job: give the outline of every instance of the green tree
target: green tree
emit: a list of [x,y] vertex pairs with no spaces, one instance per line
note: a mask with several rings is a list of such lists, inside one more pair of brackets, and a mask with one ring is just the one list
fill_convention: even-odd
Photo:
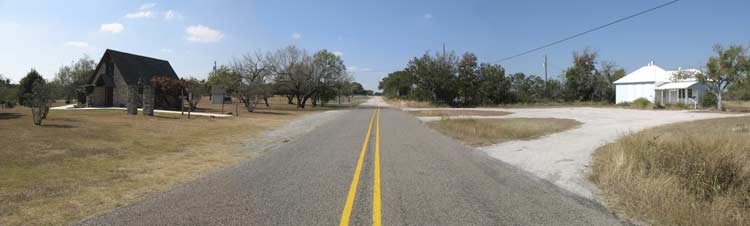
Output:
[[43,78],[33,80],[30,91],[23,94],[24,98],[24,104],[32,110],[32,115],[33,121],[35,125],[41,125],[44,119],[46,119],[49,112],[49,103],[51,92],[50,87]]
[[10,108],[14,107],[18,99],[17,92],[18,86],[11,83],[10,79],[3,76],[5,75],[0,74],[0,108]]
[[460,61],[458,63],[458,91],[463,105],[470,106],[474,106],[480,104],[479,89],[480,83],[480,79],[478,71],[478,64],[476,55],[468,52],[463,54]]
[[497,104],[508,103],[511,101],[510,86],[510,80],[505,77],[505,70],[502,66],[495,64],[480,64],[478,71],[480,79],[480,84],[478,89],[482,104],[490,104],[488,103]]
[[31,107],[31,103],[29,99],[29,94],[33,93],[33,88],[35,84],[46,84],[46,82],[42,76],[34,69],[30,69],[32,70],[19,82],[19,89],[17,94],[18,98],[18,103],[24,106]]
[[730,85],[748,78],[748,73],[750,70],[750,64],[746,47],[739,45],[732,45],[728,48],[724,48],[719,45],[715,45],[714,50],[717,56],[711,56],[706,64],[706,72],[696,75],[696,78],[703,83],[707,85],[708,91],[716,96],[716,105],[719,110],[723,110],[722,100],[723,94]]
[[79,89],[86,84],[87,80],[94,72],[96,66],[96,62],[87,56],[83,56],[69,65],[62,66],[58,71],[55,77],[49,85],[52,93],[52,97],[65,99],[65,103],[69,103],[75,98],[82,99],[77,97]]
[[437,54],[433,57],[426,53],[422,57],[412,59],[407,66],[406,71],[415,76],[416,92],[416,99],[421,100],[430,101],[439,104],[447,104],[452,106],[456,106],[456,99],[458,96],[458,91],[456,71],[457,59],[454,52]]
[[223,65],[218,68],[210,73],[207,80],[208,87],[223,86],[227,91],[227,93],[232,94],[237,91],[242,81],[241,74],[227,66]]
[[593,99],[594,89],[594,83],[595,76],[598,72],[595,66],[596,64],[597,53],[589,50],[590,49],[586,49],[581,52],[573,52],[573,66],[565,71],[565,87],[568,98],[568,100],[575,101],[588,101]]
[[311,81],[308,82],[306,91],[303,98],[302,103],[299,107],[304,108],[307,100],[311,98],[313,107],[317,106],[319,99],[324,95],[326,100],[319,100],[321,101],[327,101],[335,91],[331,88],[341,81],[348,79],[347,75],[346,67],[341,57],[325,49],[316,52],[313,56],[312,63],[313,71]]
[[[383,90],[383,95],[387,97],[396,97],[406,99],[413,99],[412,90],[415,85],[415,77],[410,73],[406,71],[401,70],[401,71],[392,72],[380,82],[378,88]],[[361,91],[360,92],[364,93],[364,88],[360,87]]]
[[205,80],[199,80],[195,78],[191,77],[184,81],[184,86],[185,90],[184,97],[188,103],[190,110],[195,110],[198,106],[198,104],[202,98],[202,97],[210,94],[210,89]]
[[604,100],[610,103],[614,103],[616,96],[616,91],[615,86],[613,82],[625,76],[625,71],[621,68],[617,68],[615,64],[610,62],[602,63],[600,69],[594,79],[594,100]]

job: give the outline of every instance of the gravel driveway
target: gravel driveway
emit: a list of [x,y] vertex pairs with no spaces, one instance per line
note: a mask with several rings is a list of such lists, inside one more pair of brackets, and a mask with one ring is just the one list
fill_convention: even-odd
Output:
[[[629,133],[664,124],[704,119],[740,116],[745,115],[735,114],[701,113],[686,111],[662,111],[607,108],[574,107],[576,108],[551,108],[517,109],[482,108],[472,110],[505,111],[514,113],[506,116],[460,116],[451,118],[564,118],[577,120],[583,123],[582,127],[550,135],[535,140],[513,141],[480,148],[491,156],[532,173],[582,197],[593,199],[597,189],[586,178],[590,170],[591,155],[599,147]],[[440,117],[419,117],[423,121],[429,121],[440,120]],[[424,110],[435,110],[433,109],[414,109],[406,108],[407,111]],[[444,109],[439,110],[461,110],[459,109]]]

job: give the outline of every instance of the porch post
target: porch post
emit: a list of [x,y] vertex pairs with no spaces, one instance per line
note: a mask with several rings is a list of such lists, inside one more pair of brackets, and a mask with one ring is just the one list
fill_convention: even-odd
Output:
[[154,93],[153,86],[149,85],[144,85],[143,92],[143,114],[147,116],[154,116]]
[[668,94],[668,103],[672,103],[671,98],[672,100],[672,97],[671,92],[672,94],[671,90],[667,90]]
[[136,86],[128,86],[128,94],[127,113],[129,115],[137,115],[138,99],[137,93],[138,91]]

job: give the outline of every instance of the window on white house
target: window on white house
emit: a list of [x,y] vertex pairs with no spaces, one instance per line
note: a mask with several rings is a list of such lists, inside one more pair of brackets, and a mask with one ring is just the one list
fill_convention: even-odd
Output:
[[685,98],[685,90],[683,89],[679,89],[678,94],[678,98]]
[[687,96],[691,98],[694,98],[693,94],[692,89],[687,89]]

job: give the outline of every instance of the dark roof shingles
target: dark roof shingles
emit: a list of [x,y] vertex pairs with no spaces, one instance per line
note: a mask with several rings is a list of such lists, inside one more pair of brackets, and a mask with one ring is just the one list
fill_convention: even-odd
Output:
[[102,59],[104,59],[109,55],[117,66],[123,77],[128,85],[132,85],[136,84],[141,77],[143,82],[150,82],[151,78],[155,76],[165,76],[177,79],[179,78],[171,66],[168,61],[123,52],[107,49]]

